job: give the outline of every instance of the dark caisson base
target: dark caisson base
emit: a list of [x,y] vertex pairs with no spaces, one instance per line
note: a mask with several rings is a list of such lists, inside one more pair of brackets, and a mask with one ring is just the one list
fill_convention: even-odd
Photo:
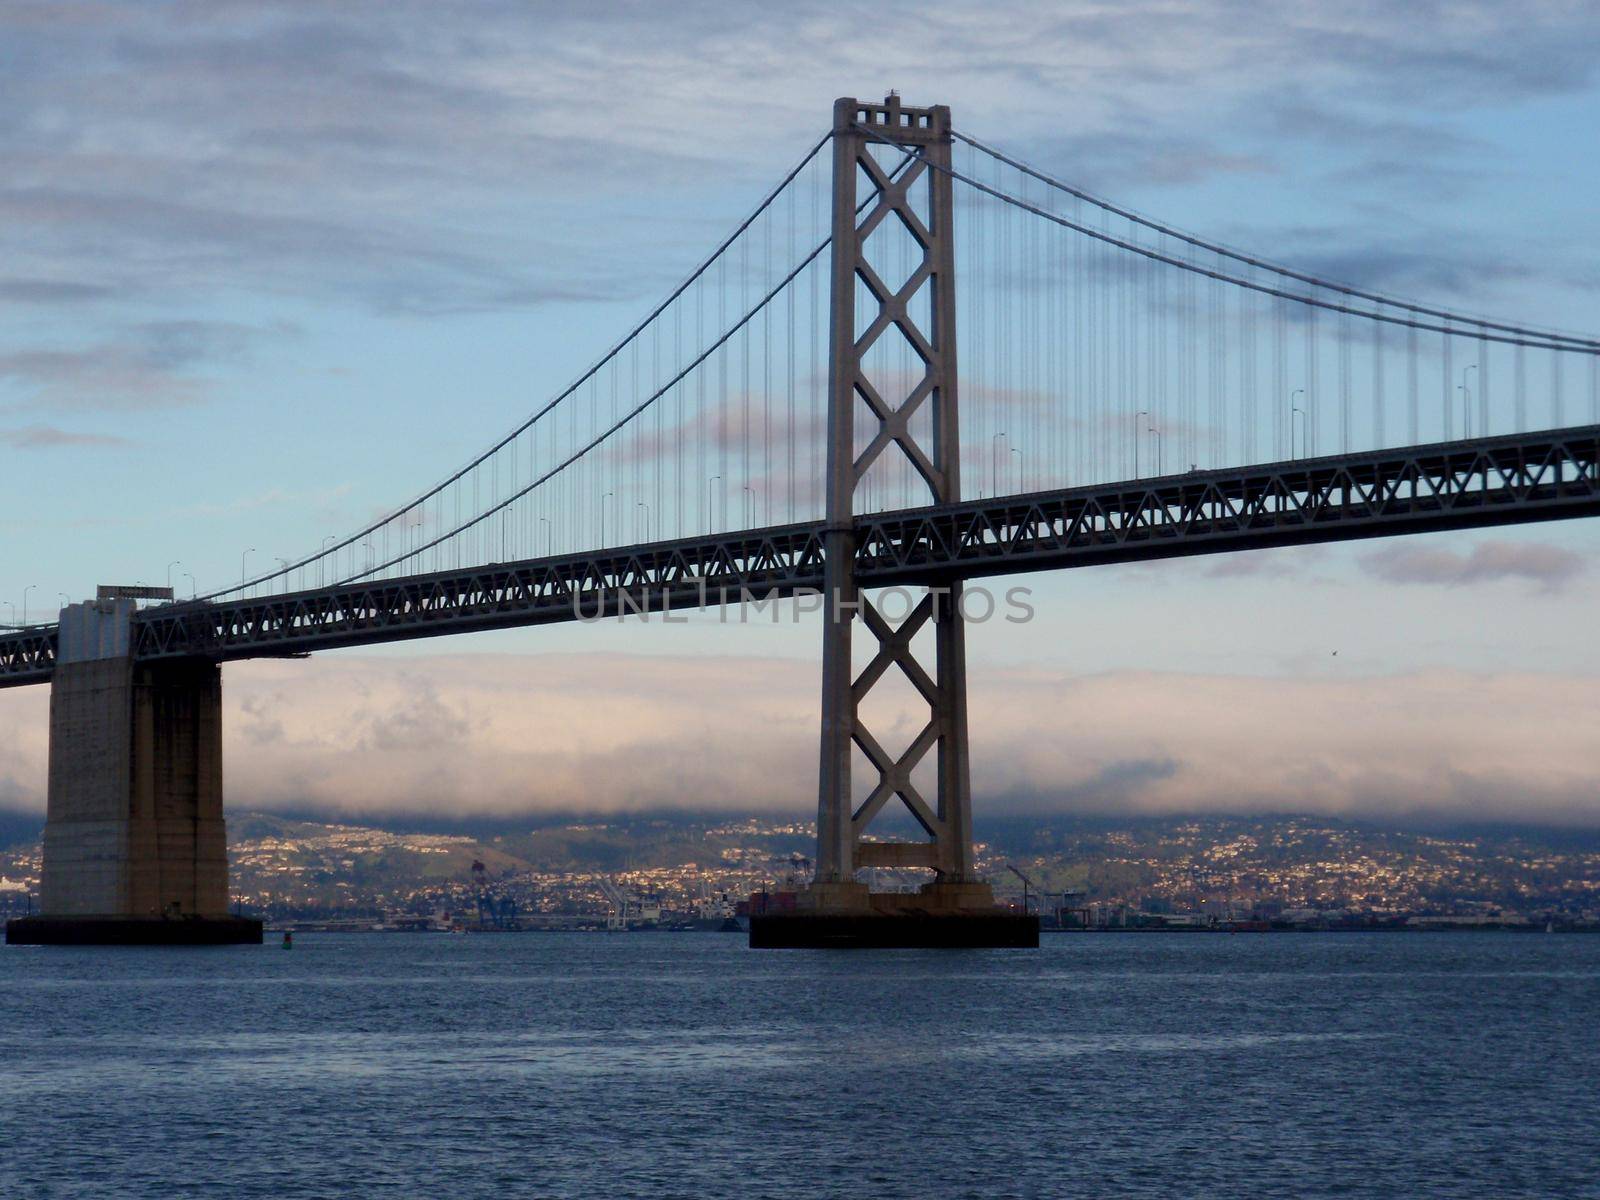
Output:
[[757,915],[750,918],[749,944],[750,948],[1037,948],[1039,944],[1039,921],[1037,916],[1011,913],[973,913],[835,914],[802,912]]
[[172,918],[66,917],[33,916],[9,920],[6,926],[6,943],[14,945],[134,946],[183,946],[260,945],[263,939],[261,920],[233,916]]

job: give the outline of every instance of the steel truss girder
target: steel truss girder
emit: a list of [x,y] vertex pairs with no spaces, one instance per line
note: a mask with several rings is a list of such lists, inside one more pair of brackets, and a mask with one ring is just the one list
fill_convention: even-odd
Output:
[[[1193,555],[1600,515],[1600,425],[1059,490],[863,516],[853,521],[855,578],[861,586],[918,583]],[[812,523],[334,587],[222,604],[172,604],[142,610],[133,621],[139,658],[199,656],[227,661],[568,620],[594,613],[603,590],[612,616],[617,587],[629,597],[630,610],[682,610],[742,593],[790,595],[822,586],[825,526]],[[0,687],[48,682],[54,670],[57,636],[54,625],[0,633]]]
[[863,580],[918,582],[1421,532],[1491,526],[1600,514],[1600,425],[1574,428],[1101,485],[875,515],[858,521],[856,566]]
[[806,524],[541,559],[364,583],[220,605],[174,605],[143,611],[136,622],[136,651],[141,658],[200,653],[223,658],[246,657],[231,650],[256,645],[258,654],[289,653],[487,629],[678,610],[821,588],[823,556],[820,528]]
[[57,630],[54,625],[33,627],[0,633],[0,687],[20,685],[48,681],[53,674],[57,649]]

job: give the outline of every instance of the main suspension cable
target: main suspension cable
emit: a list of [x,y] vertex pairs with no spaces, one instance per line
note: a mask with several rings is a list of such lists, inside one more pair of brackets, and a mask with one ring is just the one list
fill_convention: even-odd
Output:
[[431,499],[493,457],[590,381],[701,277],[744,232],[748,230],[833,138],[831,131],[820,138],[785,176],[688,276],[581,375],[527,419],[485,451],[409,503],[392,511],[389,515],[338,542],[279,569],[197,599],[209,600],[246,591],[274,579],[287,578],[293,571],[338,554]]
[[[1404,327],[1449,334],[1463,334],[1462,328],[1369,311],[1274,287],[1185,260],[1115,236],[1061,216],[988,185],[949,166],[926,159],[929,166],[987,195],[1102,243],[1202,276],[1266,295],[1287,299],[1310,307],[1349,314]],[[1570,341],[1561,336],[1518,330],[1528,336],[1512,336],[1504,333],[1483,335],[1483,340],[1555,351],[1600,355],[1600,341]],[[871,139],[917,158],[913,149],[867,126],[859,125],[854,128]],[[1475,328],[1481,324],[1475,318],[1447,317]],[[1399,302],[1383,301],[1386,306],[1409,309],[1408,305]]]
[[1545,330],[1536,330],[1428,307],[1424,305],[1362,290],[1349,285],[1315,276],[1214,243],[1131,211],[1049,175],[959,131],[951,130],[953,137],[1024,174],[1072,196],[1166,237],[1181,241],[1193,247],[1318,288],[1389,307],[1401,308],[1413,313],[1518,335],[1572,343],[1574,348],[1600,349],[1600,339]]
[[[354,582],[400,564],[473,528],[567,469],[632,421],[691,374],[759,315],[832,244],[831,235],[823,239],[750,309],[650,395],[581,447],[541,476],[486,510],[426,543],[345,578],[344,583]],[[921,155],[911,154],[888,174],[892,182],[914,162],[923,160]],[[855,206],[858,215],[879,197],[875,194]]]

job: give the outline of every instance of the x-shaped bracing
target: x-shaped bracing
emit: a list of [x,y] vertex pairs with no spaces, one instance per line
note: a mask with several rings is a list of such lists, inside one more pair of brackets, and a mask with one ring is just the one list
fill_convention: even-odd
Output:
[[[852,725],[852,739],[878,771],[878,781],[866,799],[852,815],[852,824],[858,838],[892,796],[898,795],[912,815],[929,835],[936,838],[943,832],[943,824],[910,779],[913,772],[940,737],[941,690],[917,660],[912,645],[914,637],[935,616],[934,594],[930,591],[897,628],[890,624],[864,594],[857,597],[864,625],[876,639],[878,651],[852,685],[852,704],[857,708]],[[862,723],[858,705],[891,667],[899,669],[928,703],[930,717],[915,739],[898,758],[890,755]]]
[[[858,482],[892,442],[898,445],[937,499],[946,496],[946,480],[910,431],[909,422],[942,381],[935,365],[940,360],[925,333],[910,316],[910,302],[933,275],[932,236],[911,203],[909,190],[927,171],[927,162],[917,157],[899,176],[890,176],[864,148],[856,160],[878,190],[879,199],[857,229],[858,246],[864,247],[873,231],[893,213],[922,251],[922,261],[897,290],[891,290],[864,256],[859,254],[854,271],[879,306],[879,312],[855,342],[854,390],[879,423],[872,440],[852,462],[853,475]],[[862,358],[890,326],[896,327],[923,365],[923,376],[898,404],[889,403],[858,368]]]

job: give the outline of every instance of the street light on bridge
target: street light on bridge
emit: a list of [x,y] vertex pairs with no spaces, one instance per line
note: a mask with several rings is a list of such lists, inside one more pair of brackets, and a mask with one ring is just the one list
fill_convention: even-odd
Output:
[[1302,387],[1293,390],[1290,394],[1291,410],[1290,433],[1290,455],[1291,461],[1299,456],[1295,452],[1294,429],[1294,414],[1298,413],[1302,419],[1302,445],[1306,440],[1304,435],[1305,411],[1294,405],[1294,398],[1298,395],[1304,396],[1306,389]]
[[1471,407],[1472,395],[1467,383],[1467,372],[1479,369],[1477,364],[1473,363],[1462,368],[1462,382],[1459,387],[1463,397],[1463,435],[1468,438],[1473,437]]
[[1001,487],[998,475],[998,444],[1001,439],[1006,439],[1009,448],[1009,441],[1007,431],[1000,431],[993,435],[991,442],[991,486],[993,495],[999,496]]
[[706,491],[707,495],[707,506],[706,510],[707,530],[708,535],[713,531],[713,516],[714,508],[712,496],[712,485],[716,482],[722,480],[723,476],[719,474],[708,478]]
[[1139,436],[1138,424],[1140,417],[1148,417],[1152,415],[1149,410],[1139,410],[1135,415],[1135,428],[1133,442],[1134,459],[1133,464],[1133,477],[1136,479],[1140,478],[1139,461],[1139,447],[1142,440]]
[[246,563],[249,554],[256,552],[256,548],[249,548],[242,553],[241,558],[241,589],[245,588],[247,576]]
[[328,542],[337,540],[337,535],[326,535],[322,540],[319,546],[318,565],[318,586],[324,586],[324,558],[326,554]]

